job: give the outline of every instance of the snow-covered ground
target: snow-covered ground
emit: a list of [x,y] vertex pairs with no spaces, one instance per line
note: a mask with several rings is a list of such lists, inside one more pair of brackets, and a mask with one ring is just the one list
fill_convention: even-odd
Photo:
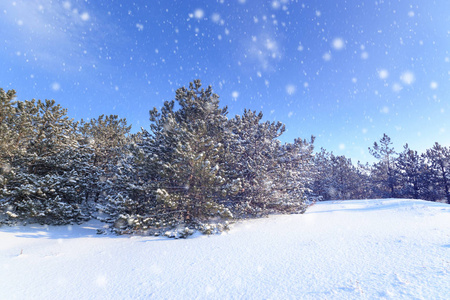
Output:
[[413,200],[383,199],[316,203],[303,215],[280,215],[236,224],[229,233],[213,236],[196,235],[185,240],[152,237],[97,235],[95,230],[103,224],[95,222],[77,226],[51,227],[33,225],[22,227],[0,227],[0,299],[302,299],[450,299],[450,205]]

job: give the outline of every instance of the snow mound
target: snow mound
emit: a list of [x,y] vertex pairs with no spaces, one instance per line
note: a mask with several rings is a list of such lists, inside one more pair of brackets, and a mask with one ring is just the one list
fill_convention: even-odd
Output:
[[321,202],[311,206],[304,215],[280,215],[237,223],[229,233],[213,236],[196,235],[185,240],[176,240],[159,237],[97,235],[97,229],[103,225],[95,221],[86,224],[60,227],[44,226],[0,227],[0,299],[219,299],[223,298],[240,299],[295,299],[403,299],[443,299],[450,295],[450,205],[415,200],[383,199]]

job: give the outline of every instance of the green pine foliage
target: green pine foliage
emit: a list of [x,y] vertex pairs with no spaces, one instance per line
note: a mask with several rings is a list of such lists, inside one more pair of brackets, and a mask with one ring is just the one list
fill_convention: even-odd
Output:
[[278,138],[284,131],[284,125],[280,123],[262,122],[262,114],[246,110],[243,115],[228,120],[226,107],[219,107],[219,96],[213,93],[211,87],[202,88],[200,80],[196,80],[188,86],[177,90],[174,100],[165,102],[160,110],[155,108],[150,111],[150,131],[144,130],[130,137],[129,154],[120,161],[121,167],[117,177],[124,178],[121,185],[115,185],[118,193],[107,197],[107,203],[100,208],[116,233],[136,232],[177,237],[184,236],[193,229],[209,234],[228,229],[228,222],[241,218],[256,217],[276,212],[304,212],[306,208],[309,176],[312,166],[313,138],[310,143],[299,139],[292,144],[281,145]]
[[379,161],[372,165],[354,164],[344,156],[337,156],[323,149],[318,153],[314,153],[314,140],[295,139],[293,143],[282,144],[278,138],[286,131],[283,123],[264,121],[263,114],[250,110],[229,119],[227,107],[220,107],[219,96],[213,93],[212,87],[203,88],[199,79],[176,91],[174,100],[165,102],[161,109],[153,108],[150,112],[150,129],[130,134],[131,127],[116,115],[102,116],[85,121],[76,122],[68,118],[67,111],[53,100],[16,101],[14,89],[6,92],[0,88],[0,224],[36,223],[47,224],[67,224],[95,218],[108,223],[112,231],[118,234],[131,233],[158,235],[176,238],[186,238],[197,230],[205,234],[212,234],[228,230],[230,224],[235,220],[265,216],[275,213],[303,213],[310,202],[315,200],[354,199],[382,197],[396,197],[419,198],[435,201],[450,201],[450,149],[437,143],[421,155],[405,145],[403,152],[397,154],[386,134],[369,150]]
[[[12,102],[3,119],[10,120],[6,123],[9,134],[7,138],[1,142],[3,166],[0,174],[2,187],[0,191],[0,205],[5,214],[0,221],[5,223],[34,222],[49,224],[63,224],[85,220],[87,216],[79,206],[79,194],[83,188],[85,171],[89,167],[79,159],[78,146],[77,124],[67,117],[67,111],[56,104],[54,100],[39,101],[32,100]],[[15,95],[11,91],[5,95]]]

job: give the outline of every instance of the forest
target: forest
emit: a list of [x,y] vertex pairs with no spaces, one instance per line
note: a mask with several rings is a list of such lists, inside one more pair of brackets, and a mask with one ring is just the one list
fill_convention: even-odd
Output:
[[16,91],[0,89],[0,224],[10,225],[32,223],[57,225],[84,222],[94,217],[111,225],[110,229],[117,234],[132,233],[186,237],[196,230],[209,234],[227,230],[230,222],[241,219],[259,217],[275,213],[303,213],[314,201],[383,198],[405,198],[450,202],[450,148],[436,143],[424,153],[419,153],[405,145],[400,153],[395,150],[389,137],[386,133],[368,149],[377,161],[371,165],[352,162],[350,158],[335,155],[324,149],[314,150],[314,136],[282,144],[279,139],[286,127],[280,122],[263,121],[263,113],[245,109],[243,114],[229,117],[227,107],[219,107],[219,96],[213,93],[212,87],[202,88],[200,80],[194,80],[189,86],[178,88],[174,100],[165,102],[161,109],[150,109],[150,128],[133,133],[126,120],[113,115],[78,121],[69,118],[66,110],[53,100],[16,100]]

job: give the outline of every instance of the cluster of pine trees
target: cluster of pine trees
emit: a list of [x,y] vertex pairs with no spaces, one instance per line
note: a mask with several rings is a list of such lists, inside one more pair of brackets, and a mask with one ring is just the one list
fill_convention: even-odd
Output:
[[167,232],[172,236],[186,236],[196,229],[209,234],[227,227],[227,220],[263,216],[274,212],[301,213],[305,211],[314,167],[313,140],[296,139],[293,143],[281,144],[278,138],[286,129],[280,122],[263,122],[261,113],[245,110],[243,115],[228,119],[227,108],[219,108],[219,98],[210,87],[203,89],[199,80],[195,80],[188,88],[182,87],[176,91],[175,100],[165,102],[160,111],[155,108],[150,111],[151,130],[142,130],[132,135],[126,121],[114,115],[78,122],[67,117],[67,111],[51,100],[15,101],[15,91],[0,90],[0,223],[35,222],[45,224],[64,224],[84,221],[96,217],[112,224],[111,228],[118,233],[133,232],[156,234]]
[[314,136],[309,140],[296,139],[293,143],[282,144],[278,139],[286,129],[280,122],[262,122],[263,114],[248,110],[232,118],[227,118],[227,108],[219,107],[219,98],[210,87],[203,89],[198,79],[187,87],[176,90],[175,100],[165,102],[160,111],[155,108],[150,111],[151,128],[132,134],[126,120],[115,115],[99,117],[88,122],[69,119],[66,110],[52,100],[15,101],[15,90],[6,92],[0,88],[0,224],[13,224],[31,222],[46,224],[65,224],[97,218],[111,224],[111,229],[118,233],[134,232],[184,237],[196,230],[212,233],[226,229],[228,220],[262,216],[272,213],[303,213],[310,201],[321,200],[383,198],[398,197],[431,200],[447,200],[450,204],[450,149],[437,143],[421,155],[406,145],[401,153],[395,153],[389,136],[385,135],[368,150],[379,160],[372,165],[353,164],[350,159],[323,150],[313,154]]
[[404,145],[403,152],[397,153],[393,147],[390,137],[384,134],[380,141],[373,144],[368,150],[378,161],[372,165],[363,165],[358,162],[356,166],[348,159],[343,156],[336,156],[323,150],[315,155],[314,162],[316,172],[311,188],[317,196],[324,200],[383,198],[403,198],[420,199],[432,201],[446,201],[450,204],[450,148],[436,143],[422,154],[409,148],[408,144]]

